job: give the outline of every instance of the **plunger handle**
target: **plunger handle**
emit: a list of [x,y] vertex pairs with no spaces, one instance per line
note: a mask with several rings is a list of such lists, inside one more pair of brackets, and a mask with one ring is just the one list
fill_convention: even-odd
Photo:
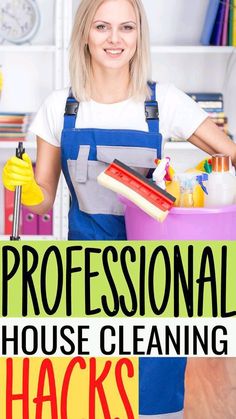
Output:
[[[16,186],[14,196],[14,207],[13,216],[12,235],[10,236],[10,240],[15,241],[20,240],[19,232],[20,226],[20,218],[21,200],[22,186]],[[19,141],[17,149],[16,150],[16,157],[22,159],[22,156],[25,151],[23,147],[23,143]]]

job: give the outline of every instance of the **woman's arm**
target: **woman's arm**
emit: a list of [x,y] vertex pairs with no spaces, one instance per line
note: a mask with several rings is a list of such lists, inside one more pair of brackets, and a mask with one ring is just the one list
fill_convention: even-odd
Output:
[[36,162],[35,179],[37,183],[40,187],[42,191],[44,196],[44,200],[41,204],[30,207],[33,212],[39,214],[43,214],[49,210],[53,205],[55,198],[58,183],[61,169],[60,156],[60,147],[53,146],[45,141],[41,138],[37,136],[37,155]]
[[221,153],[229,155],[231,158],[233,165],[236,166],[236,144],[220,129],[217,126],[210,118],[207,118],[197,129],[194,133],[189,139],[188,141],[200,148],[207,153],[211,155],[217,153]]

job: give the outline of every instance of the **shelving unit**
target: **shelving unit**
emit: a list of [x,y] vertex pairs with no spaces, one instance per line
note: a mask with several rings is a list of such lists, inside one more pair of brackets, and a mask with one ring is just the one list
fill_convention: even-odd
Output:
[[[0,105],[1,111],[18,112],[36,112],[42,102],[45,98],[52,90],[62,88],[63,84],[63,16],[66,2],[63,0],[53,0],[49,3],[42,0],[37,0],[41,15],[41,22],[39,30],[32,42],[21,45],[16,45],[4,43],[0,45],[0,64],[2,64],[4,79],[4,87]],[[55,239],[61,239],[62,235],[61,214],[62,201],[61,197],[63,180],[61,179],[57,193],[53,213],[53,236],[22,236],[23,240],[32,239],[42,240]],[[1,168],[8,157],[12,155],[17,145],[16,141],[8,142],[4,141],[0,143],[0,162]],[[25,141],[25,147],[31,158],[35,161],[36,153],[36,141]],[[1,218],[0,223],[0,240],[8,240],[8,236],[3,236],[3,221]],[[4,215],[3,201],[1,198],[0,203],[0,213]],[[1,183],[0,188],[0,193],[3,197],[3,187]]]

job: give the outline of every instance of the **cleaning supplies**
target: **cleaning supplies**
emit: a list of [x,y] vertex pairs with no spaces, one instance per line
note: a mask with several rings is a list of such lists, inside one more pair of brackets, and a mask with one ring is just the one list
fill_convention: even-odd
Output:
[[212,162],[211,158],[206,158],[204,159],[199,163],[198,164],[195,168],[195,169],[200,171],[202,172],[211,173],[212,169]]
[[176,176],[174,176],[173,180],[169,182],[166,182],[166,190],[169,194],[173,195],[176,199],[174,203],[174,206],[177,207],[180,205],[180,186],[179,182],[176,178]]
[[206,186],[208,179],[208,174],[206,173],[201,173],[196,176],[197,182],[197,184],[193,192],[193,195],[194,207],[204,207],[205,205],[206,196],[208,193]]
[[165,182],[168,171],[169,163],[170,159],[169,156],[157,161],[157,166],[152,175],[153,181],[154,181],[156,185],[165,190],[166,190],[166,182]]
[[169,211],[174,206],[175,197],[171,195],[137,172],[118,160],[114,160],[97,178],[98,183],[107,188],[124,196],[134,203],[144,211],[160,222],[164,221]]
[[[191,208],[192,207],[203,207],[205,198],[206,189],[204,183],[206,174],[200,173],[188,173],[179,173],[175,175],[174,180],[179,186],[179,193],[178,206],[183,207]],[[169,187],[168,190],[169,192]]]
[[206,198],[205,206],[209,208],[226,206],[227,205],[231,205],[235,203],[236,193],[236,177],[232,174],[231,170],[231,166],[230,157],[226,155],[222,154],[216,154],[212,156],[212,172],[208,176],[207,188],[208,194]]

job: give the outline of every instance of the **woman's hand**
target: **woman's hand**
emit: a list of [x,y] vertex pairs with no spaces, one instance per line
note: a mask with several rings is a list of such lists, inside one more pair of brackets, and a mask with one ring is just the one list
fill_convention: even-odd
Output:
[[43,193],[41,189],[35,180],[34,173],[30,157],[25,153],[24,153],[21,160],[20,158],[14,156],[9,159],[5,165],[3,171],[2,177],[4,186],[9,190],[14,191],[16,186],[22,186],[22,202],[24,205],[31,206],[38,205],[44,201],[44,197]]

